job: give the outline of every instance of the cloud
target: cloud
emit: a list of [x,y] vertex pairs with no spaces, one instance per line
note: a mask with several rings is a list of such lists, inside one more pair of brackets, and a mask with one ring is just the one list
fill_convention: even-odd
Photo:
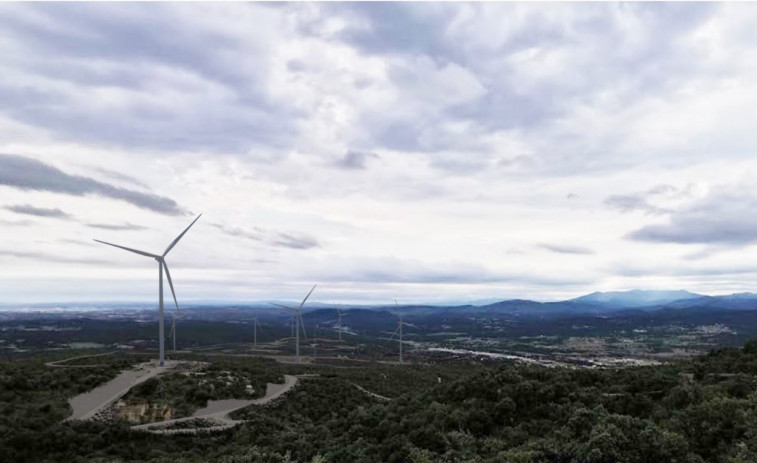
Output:
[[228,226],[223,224],[215,223],[211,223],[210,225],[220,230],[225,234],[235,237],[239,237],[253,240],[258,241],[262,241],[264,237],[263,234],[263,230],[256,227],[253,232],[242,228],[238,226]]
[[90,169],[114,180],[120,181],[132,184],[139,187],[147,189],[148,187],[145,183],[131,176],[112,170],[99,167],[86,166]]
[[51,262],[71,264],[86,264],[99,265],[108,264],[107,261],[99,259],[73,258],[43,252],[23,251],[0,250],[0,256],[21,259],[35,260],[45,262]]
[[309,249],[319,247],[320,245],[317,239],[311,236],[303,234],[288,232],[271,231],[260,227],[255,227],[251,230],[236,226],[230,226],[218,223],[210,224],[225,234],[235,237],[243,238],[266,243],[273,246],[295,249]]
[[343,159],[338,162],[338,166],[348,169],[366,169],[368,161],[372,159],[379,159],[378,155],[372,152],[352,151],[348,151]]
[[70,239],[64,238],[63,239],[59,239],[58,242],[68,244],[74,244],[82,246],[91,247],[95,247],[99,246],[97,245],[93,242],[74,239]]
[[20,214],[30,215],[40,217],[53,218],[69,220],[72,218],[71,216],[60,209],[56,208],[40,208],[29,205],[14,205],[12,206],[5,206],[4,208],[13,212]]
[[301,234],[279,232],[278,231],[270,242],[275,245],[295,249],[309,249],[319,247],[318,241],[313,237],[307,235]]
[[653,199],[678,199],[690,197],[694,185],[689,184],[686,188],[681,189],[669,184],[660,184],[646,191],[623,195],[613,195],[609,196],[604,200],[604,204],[609,207],[624,213],[630,212],[638,210],[643,211],[647,214],[655,215],[671,213],[671,209],[655,206],[649,202]]
[[670,212],[664,209],[656,207],[651,204],[645,199],[645,195],[641,194],[633,194],[631,195],[613,195],[609,196],[604,200],[604,204],[609,207],[618,210],[623,213],[639,210],[646,212],[648,214],[662,214]]
[[[6,103],[4,110],[16,120],[45,129],[63,139],[132,149],[136,146],[174,150],[194,150],[213,149],[242,153],[256,146],[286,146],[294,136],[298,115],[287,101],[279,101],[267,91],[268,66],[276,49],[275,38],[286,38],[285,11],[263,5],[166,5],[162,6],[122,5],[72,5],[30,6],[4,9],[0,17],[0,29],[7,31],[8,62],[12,63],[13,76],[0,82],[0,100]],[[259,25],[254,30],[246,26],[252,19]]]
[[34,159],[14,155],[0,154],[0,184],[24,190],[48,191],[78,196],[92,194],[108,198],[125,201],[137,207],[168,215],[180,215],[186,212],[173,200],[152,194],[144,193],[117,187],[82,176],[70,175],[54,167]]
[[588,248],[579,246],[567,245],[541,244],[537,247],[548,250],[552,252],[563,254],[567,254],[584,255],[594,254],[594,251]]
[[84,224],[89,227],[94,228],[109,230],[122,230],[126,231],[133,230],[143,230],[147,228],[143,226],[135,225],[127,222],[122,224],[110,224],[88,223]]
[[523,283],[536,285],[555,286],[568,285],[587,282],[583,277],[565,276],[553,277],[525,272],[498,272],[479,265],[461,262],[429,265],[412,259],[382,258],[372,258],[352,259],[336,258],[332,259],[336,265],[330,266],[323,262],[314,261],[310,264],[316,269],[319,281],[329,281],[337,283],[406,284],[442,284],[465,285],[482,285],[500,283]]
[[666,223],[648,225],[632,232],[628,236],[631,240],[661,243],[696,244],[743,246],[757,242],[757,195],[743,187],[717,189],[707,196],[690,204],[685,208],[671,213]]
[[0,219],[0,224],[8,226],[29,226],[34,224],[34,222],[29,220],[14,221],[10,221],[2,219]]

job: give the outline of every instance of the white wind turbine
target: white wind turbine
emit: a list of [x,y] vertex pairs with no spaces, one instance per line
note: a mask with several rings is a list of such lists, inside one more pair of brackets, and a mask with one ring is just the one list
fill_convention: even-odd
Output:
[[164,314],[163,291],[163,270],[165,269],[166,274],[176,307],[178,311],[178,305],[169,269],[165,260],[165,257],[178,242],[202,215],[201,213],[181,234],[177,236],[165,250],[162,255],[158,255],[103,241],[99,240],[95,241],[148,257],[154,258],[158,262],[159,268],[159,361],[159,365],[164,366]]
[[315,361],[317,354],[317,323],[314,323],[313,345],[313,361]]
[[294,330],[295,321],[296,317],[294,316],[293,316],[288,319],[287,320],[288,324],[290,324],[291,338],[293,338],[295,337]]
[[339,340],[341,343],[342,339],[342,317],[350,314],[344,315],[335,305],[334,308],[337,311],[338,315],[339,336]]
[[402,325],[413,326],[409,324],[402,321],[401,312],[396,299],[395,298],[395,303],[399,320],[398,321],[398,327],[389,339],[393,339],[396,334],[399,333],[399,362],[402,363],[403,361],[402,351],[403,345],[403,340],[402,338],[403,334]]
[[254,347],[258,346],[257,345],[257,328],[260,328],[262,332],[262,327],[259,322],[258,319],[258,314],[257,311],[253,319],[254,323],[253,322],[254,340]]
[[176,320],[182,318],[183,315],[181,313],[178,309],[178,305],[177,307],[177,313],[175,314],[171,313],[170,315],[172,319],[172,323],[171,330],[169,336],[170,339],[172,339],[173,345],[173,350],[175,353],[176,349],[176,335],[177,337],[176,328]]
[[270,303],[270,304],[283,308],[294,311],[294,315],[296,326],[295,330],[296,338],[296,363],[299,364],[300,362],[300,357],[299,353],[300,349],[299,340],[299,330],[301,325],[304,337],[307,342],[307,338],[304,325],[304,321],[302,319],[302,308],[305,303],[316,287],[318,285],[314,285],[310,291],[297,308],[287,306],[275,303]]

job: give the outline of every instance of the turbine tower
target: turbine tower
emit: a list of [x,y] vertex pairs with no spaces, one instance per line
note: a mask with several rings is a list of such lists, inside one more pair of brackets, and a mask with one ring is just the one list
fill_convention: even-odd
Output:
[[253,319],[254,321],[253,325],[254,337],[254,347],[258,346],[257,345],[257,328],[259,327],[262,332],[262,327],[259,323],[258,318],[258,314],[257,311]]
[[335,305],[334,308],[337,311],[338,315],[339,336],[339,341],[342,342],[342,317],[345,316]]
[[159,363],[160,367],[164,365],[164,314],[163,291],[163,270],[165,269],[166,274],[176,307],[178,311],[178,304],[168,266],[165,259],[166,256],[186,233],[203,214],[199,214],[192,222],[181,234],[177,236],[165,250],[162,255],[158,255],[103,241],[99,240],[95,241],[131,252],[148,257],[154,258],[158,262],[159,270]]
[[170,315],[172,319],[172,323],[171,330],[169,334],[169,338],[172,339],[173,345],[173,350],[175,353],[176,349],[176,320],[183,317],[182,316],[180,312],[180,311],[176,314],[170,314]]
[[317,354],[317,323],[314,323],[313,345],[313,361],[315,361]]
[[395,298],[395,303],[399,320],[398,321],[398,326],[397,328],[390,338],[390,340],[393,339],[396,334],[399,333],[399,363],[403,363],[403,350],[402,352],[403,344],[403,331],[402,329],[403,325],[411,326],[407,323],[403,322],[401,316],[401,312],[396,299]]
[[296,363],[299,364],[300,362],[300,356],[299,333],[300,327],[301,325],[304,337],[307,342],[307,338],[305,330],[304,323],[302,319],[302,308],[305,303],[316,287],[318,285],[314,285],[313,287],[300,304],[297,308],[290,307],[288,306],[275,303],[270,303],[270,304],[293,311],[296,325],[295,331],[296,335]]

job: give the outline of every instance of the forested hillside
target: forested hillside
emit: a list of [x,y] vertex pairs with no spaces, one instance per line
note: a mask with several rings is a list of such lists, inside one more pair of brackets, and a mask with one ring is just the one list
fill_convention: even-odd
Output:
[[[616,370],[547,368],[538,366],[452,364],[396,367],[373,365],[351,368],[319,366],[278,366],[272,362],[255,362],[258,367],[271,369],[271,373],[312,373],[287,395],[264,407],[251,406],[236,413],[235,418],[249,420],[234,429],[212,434],[163,436],[131,431],[125,423],[58,423],[67,415],[66,397],[110,378],[124,361],[91,369],[48,368],[39,358],[5,359],[0,366],[0,453],[2,462],[88,461],[111,462],[141,461],[160,462],[282,462],[286,461],[383,462],[757,462],[757,343],[749,343],[739,349],[726,349],[670,365]],[[391,398],[386,401],[362,392],[356,385]],[[241,360],[225,364],[226,369],[247,368]]]

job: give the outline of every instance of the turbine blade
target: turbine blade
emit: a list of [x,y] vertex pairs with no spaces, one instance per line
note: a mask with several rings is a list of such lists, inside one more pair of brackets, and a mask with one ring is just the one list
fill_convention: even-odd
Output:
[[170,339],[173,339],[173,337],[175,330],[175,317],[172,322],[171,330],[169,336]]
[[184,235],[194,224],[201,216],[203,214],[201,214],[197,216],[197,218],[178,236],[173,241],[166,249],[162,255],[164,258],[168,253],[178,242]]
[[301,315],[301,312],[299,312],[298,315],[300,321],[300,325],[302,329],[305,339],[306,342],[307,340],[307,336],[305,327],[304,322]]
[[316,287],[317,285],[317,284],[313,286],[313,287],[307,295],[303,300],[300,305],[299,308],[301,309],[304,304],[309,297],[312,293]]
[[138,254],[149,257],[155,258],[159,258],[160,256],[142,251],[115,244],[95,239],[94,241],[98,242],[115,247],[119,248]]
[[166,274],[170,289],[172,293],[173,299],[174,299],[176,308],[178,313],[180,314],[181,312],[179,308],[176,296],[172,282],[172,280],[169,269],[164,259],[162,263],[166,273]]
[[396,334],[397,334],[399,330],[399,325],[394,332],[390,337],[389,340],[393,339]]
[[269,302],[269,304],[283,308],[290,310],[297,311],[297,309],[292,307],[287,306],[275,303],[273,303]]
[[257,318],[255,322],[260,330],[261,331],[262,331],[262,327],[258,321],[257,322]]

